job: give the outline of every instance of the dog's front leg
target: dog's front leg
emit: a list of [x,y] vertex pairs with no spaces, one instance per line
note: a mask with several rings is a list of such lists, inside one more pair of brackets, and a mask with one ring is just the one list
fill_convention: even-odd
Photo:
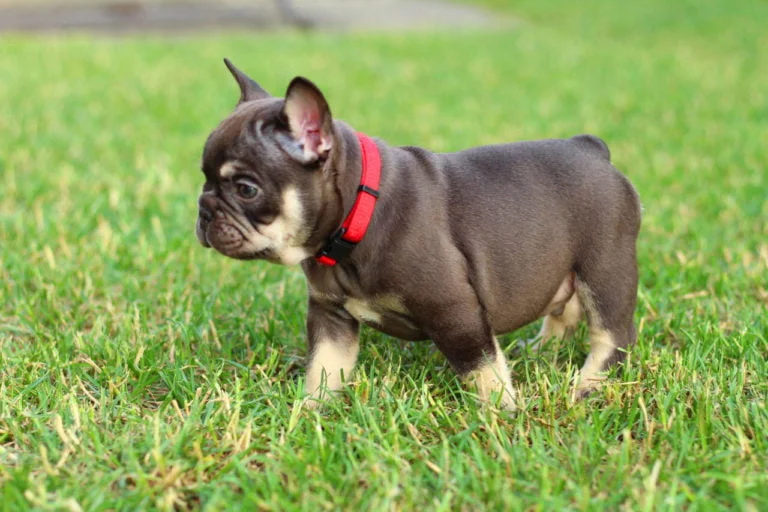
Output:
[[310,297],[307,321],[309,356],[305,390],[311,400],[306,401],[309,407],[315,406],[329,393],[340,389],[344,381],[349,379],[355,365],[359,350],[359,324],[341,309]]

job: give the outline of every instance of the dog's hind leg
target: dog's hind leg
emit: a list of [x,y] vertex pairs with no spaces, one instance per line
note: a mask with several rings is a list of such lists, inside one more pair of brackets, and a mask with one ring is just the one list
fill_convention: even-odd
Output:
[[543,343],[552,339],[561,340],[572,335],[582,317],[583,313],[581,303],[577,294],[574,294],[561,309],[551,313],[545,317],[540,332],[533,341],[530,348],[537,351],[541,347]]
[[[426,305],[429,309],[423,309],[420,316],[423,320],[426,332],[445,356],[460,377],[478,396],[481,402],[496,404],[507,410],[513,411],[517,408],[518,394],[512,383],[506,358],[493,334],[490,325],[483,314],[483,310],[473,296],[465,296],[463,301],[458,301],[453,304],[435,303]],[[419,303],[417,307],[424,308],[425,304]]]
[[589,264],[582,267],[578,273],[577,290],[589,324],[590,352],[577,378],[574,397],[581,398],[592,392],[605,378],[605,374],[611,367],[625,359],[627,350],[636,340],[636,331],[633,319],[636,302],[638,277],[634,241],[627,239],[623,250],[615,250],[596,258],[589,258]]
[[528,346],[530,350],[538,351],[544,343],[552,339],[560,340],[572,335],[583,315],[583,310],[576,288],[575,274],[571,273],[563,282],[558,289],[555,296],[545,310],[545,317],[540,331],[537,336],[532,339],[520,341],[520,346]]

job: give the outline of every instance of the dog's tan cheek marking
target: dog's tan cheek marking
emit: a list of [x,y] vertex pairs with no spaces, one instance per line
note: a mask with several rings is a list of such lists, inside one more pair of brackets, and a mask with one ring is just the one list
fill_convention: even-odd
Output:
[[335,391],[341,388],[343,381],[349,379],[356,362],[359,351],[359,342],[351,340],[341,340],[337,342],[328,338],[320,338],[314,345],[310,359],[306,380],[306,392],[313,397],[319,398],[324,394],[324,390]]
[[500,403],[503,408],[509,410],[515,410],[517,393],[512,383],[506,359],[496,340],[495,343],[495,358],[485,362],[478,368],[468,374],[465,378],[465,382],[471,387],[476,388],[478,395],[483,402],[491,402],[495,399],[494,394],[501,393]]
[[590,327],[590,352],[577,378],[577,391],[582,391],[591,389],[597,387],[606,377],[602,372],[606,362],[612,357],[617,349],[613,336],[610,332],[599,327]]
[[261,228],[261,232],[272,242],[275,251],[282,264],[289,265],[297,264],[310,256],[309,252],[300,245],[304,242],[302,238],[302,228],[304,227],[303,208],[299,193],[295,187],[289,187],[284,190],[282,197],[282,206],[280,215],[270,224]]

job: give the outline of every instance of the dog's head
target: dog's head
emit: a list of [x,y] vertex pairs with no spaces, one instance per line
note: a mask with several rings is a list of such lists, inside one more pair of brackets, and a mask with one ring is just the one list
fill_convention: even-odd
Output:
[[312,255],[317,248],[319,232],[332,229],[339,215],[333,199],[335,192],[330,173],[323,170],[333,150],[336,136],[328,104],[319,89],[309,80],[299,77],[294,78],[289,85],[284,99],[273,97],[226,59],[226,64],[240,87],[241,95],[235,110],[210,135],[205,145],[202,160],[202,169],[206,180],[199,201],[199,213],[196,232],[201,245],[214,248],[226,256],[241,259],[263,259],[285,264],[295,264]]

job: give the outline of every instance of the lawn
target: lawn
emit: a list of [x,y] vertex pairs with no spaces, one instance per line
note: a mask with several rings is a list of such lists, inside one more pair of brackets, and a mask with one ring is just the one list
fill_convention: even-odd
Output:
[[[768,3],[759,0],[606,2],[531,1],[487,3],[520,20],[513,29],[383,34],[247,33],[125,37],[15,36],[0,39],[0,509],[79,510],[127,509],[398,510],[722,509],[765,510],[768,505],[768,167],[768,67],[766,63]],[[199,246],[194,235],[201,149],[206,135],[237,101],[237,89],[221,62],[225,55],[278,95],[296,73],[310,77],[325,91],[335,115],[394,144],[419,144],[443,152],[480,144],[592,132],[609,142],[615,165],[633,180],[645,205],[640,241],[639,339],[622,374],[581,404],[568,400],[569,378],[587,355],[584,331],[572,342],[552,343],[537,355],[516,349],[516,339],[536,333],[535,325],[501,338],[515,378],[526,397],[526,409],[513,416],[478,406],[430,343],[408,344],[364,328],[359,370],[341,397],[317,412],[299,407],[306,354],[304,339],[305,286],[299,269],[229,260]]]

